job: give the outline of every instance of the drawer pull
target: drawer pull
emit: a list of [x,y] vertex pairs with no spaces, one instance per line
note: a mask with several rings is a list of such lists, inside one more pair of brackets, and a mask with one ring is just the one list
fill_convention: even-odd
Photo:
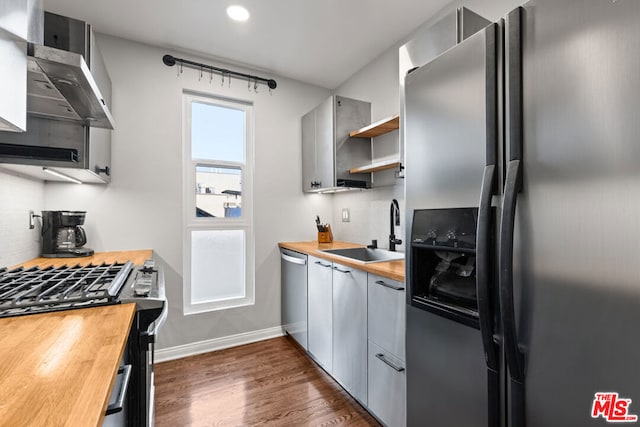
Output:
[[330,265],[331,264],[327,265],[326,265],[319,261],[315,261],[315,265],[316,264],[322,267],[329,268],[332,266]]
[[343,270],[335,266],[332,268],[337,271],[343,273],[350,273],[350,270]]
[[405,370],[405,369],[406,368],[397,366],[386,359],[382,353],[378,353],[377,355],[376,353],[376,358],[377,358],[398,372],[401,372]]
[[397,287],[389,284],[381,280],[374,282],[377,284],[391,289],[399,291],[403,291],[404,289],[404,287]]

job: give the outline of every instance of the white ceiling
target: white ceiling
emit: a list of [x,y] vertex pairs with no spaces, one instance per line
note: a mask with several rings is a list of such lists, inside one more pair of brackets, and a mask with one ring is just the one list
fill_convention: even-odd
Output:
[[[95,31],[168,48],[187,50],[249,66],[281,76],[295,79],[327,88],[334,89],[381,53],[401,40],[445,5],[450,0],[198,0],[44,0],[45,9],[50,11],[86,21],[94,26]],[[229,4],[242,4],[250,11],[251,17],[247,23],[236,23],[227,18],[225,10]]]

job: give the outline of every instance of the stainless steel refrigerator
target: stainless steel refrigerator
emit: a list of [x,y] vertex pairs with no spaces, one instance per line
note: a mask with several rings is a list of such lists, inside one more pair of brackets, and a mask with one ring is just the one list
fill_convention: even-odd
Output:
[[579,426],[636,421],[640,410],[640,344],[634,334],[640,323],[640,190],[640,0],[533,0],[406,76],[404,125],[406,178],[407,234],[412,239],[407,254],[407,423],[411,426]]

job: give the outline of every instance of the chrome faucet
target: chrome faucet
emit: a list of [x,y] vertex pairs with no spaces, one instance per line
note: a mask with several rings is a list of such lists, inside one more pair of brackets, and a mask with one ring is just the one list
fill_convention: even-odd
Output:
[[390,252],[396,250],[395,246],[402,244],[402,240],[396,239],[395,235],[394,226],[394,218],[395,220],[395,225],[400,225],[400,213],[398,201],[394,198],[391,203],[390,210],[390,224],[389,247]]

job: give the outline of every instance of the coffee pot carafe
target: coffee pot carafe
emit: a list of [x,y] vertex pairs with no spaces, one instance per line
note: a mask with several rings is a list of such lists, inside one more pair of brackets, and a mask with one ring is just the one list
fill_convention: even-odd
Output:
[[60,257],[80,257],[93,255],[94,251],[92,249],[82,247],[87,241],[85,230],[80,226],[84,223],[86,212],[82,211],[43,211],[42,214],[42,256],[55,258]]

